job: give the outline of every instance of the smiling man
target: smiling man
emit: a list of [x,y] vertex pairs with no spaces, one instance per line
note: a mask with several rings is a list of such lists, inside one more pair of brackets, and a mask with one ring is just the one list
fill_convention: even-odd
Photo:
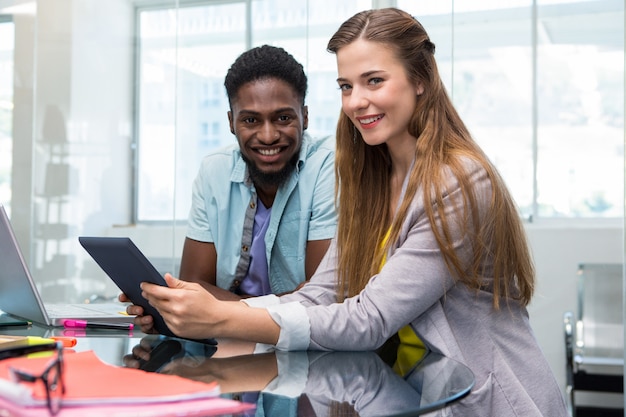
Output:
[[225,85],[230,105],[228,116],[231,131],[239,144],[217,150],[205,157],[193,186],[192,201],[179,278],[201,283],[219,298],[226,299],[290,292],[311,277],[327,249],[336,227],[336,216],[334,208],[334,137],[314,141],[305,133],[308,123],[308,109],[305,103],[307,79],[302,66],[284,49],[265,45],[247,51],[238,57],[226,74]]

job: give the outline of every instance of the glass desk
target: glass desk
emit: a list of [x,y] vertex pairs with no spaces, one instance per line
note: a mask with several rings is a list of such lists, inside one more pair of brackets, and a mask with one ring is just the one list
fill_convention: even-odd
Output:
[[[151,371],[174,374],[201,381],[219,381],[223,398],[232,398],[256,404],[256,409],[236,416],[300,416],[307,417],[331,415],[342,416],[415,416],[441,408],[468,395],[474,383],[474,377],[470,369],[458,362],[432,352],[425,353],[411,366],[402,378],[374,352],[275,352],[241,355],[236,353],[237,342],[224,340],[213,346],[185,340],[138,333],[130,334],[119,331],[90,330],[86,333],[75,335],[77,342],[73,349],[77,351],[93,350],[101,360],[109,364],[136,367]],[[0,328],[0,334],[39,336],[68,336],[68,331],[32,326],[27,328]],[[132,352],[152,352],[148,361],[138,359]]]

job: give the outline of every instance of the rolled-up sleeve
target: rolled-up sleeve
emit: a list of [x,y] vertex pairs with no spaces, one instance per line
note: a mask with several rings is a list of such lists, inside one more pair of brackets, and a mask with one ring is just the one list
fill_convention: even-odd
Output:
[[294,351],[308,349],[310,340],[310,325],[305,306],[298,302],[293,302],[266,307],[273,320],[279,325],[281,329],[278,342],[275,347],[279,350]]
[[260,297],[254,297],[241,300],[245,303],[252,307],[267,309],[272,319],[279,325],[280,329],[279,339],[275,347],[270,345],[262,344],[258,344],[255,348],[255,353],[267,351],[275,348],[279,350],[290,351],[307,350],[310,339],[310,326],[308,316],[306,312],[306,307],[299,302],[290,302],[281,304],[278,296],[271,295]]

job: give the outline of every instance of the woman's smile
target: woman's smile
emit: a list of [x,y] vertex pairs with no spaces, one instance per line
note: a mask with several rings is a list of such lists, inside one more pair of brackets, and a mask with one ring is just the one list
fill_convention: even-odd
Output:
[[374,127],[378,124],[377,122],[383,118],[385,114],[378,114],[380,115],[370,116],[356,117],[360,124],[364,129],[369,129]]

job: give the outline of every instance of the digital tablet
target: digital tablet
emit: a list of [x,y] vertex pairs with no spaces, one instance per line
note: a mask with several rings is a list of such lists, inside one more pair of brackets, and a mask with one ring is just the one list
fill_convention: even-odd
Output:
[[[87,237],[83,236],[78,238],[80,243],[96,262],[130,300],[133,304],[142,306],[145,314],[153,317],[155,330],[164,336],[178,337],[169,329],[160,313],[141,296],[140,282],[148,282],[159,285],[167,286],[164,278],[137,247],[128,237]],[[205,344],[216,345],[218,341],[213,338],[205,339],[186,339]]]
[[167,326],[159,312],[141,296],[140,282],[150,282],[158,285],[167,286],[163,277],[128,237],[87,237],[81,236],[78,241],[102,269],[131,301],[134,304],[143,307],[145,314],[153,317],[155,330],[161,334],[169,336],[175,336]]
[[[137,358],[140,364],[139,369],[151,372],[161,372],[167,364],[183,358],[192,359],[192,363],[198,364],[213,356],[217,350],[216,346],[209,344],[204,341],[199,342],[192,340],[162,336],[157,336],[159,337],[150,344],[150,350],[148,359]],[[143,338],[141,345],[143,346],[147,338]]]

